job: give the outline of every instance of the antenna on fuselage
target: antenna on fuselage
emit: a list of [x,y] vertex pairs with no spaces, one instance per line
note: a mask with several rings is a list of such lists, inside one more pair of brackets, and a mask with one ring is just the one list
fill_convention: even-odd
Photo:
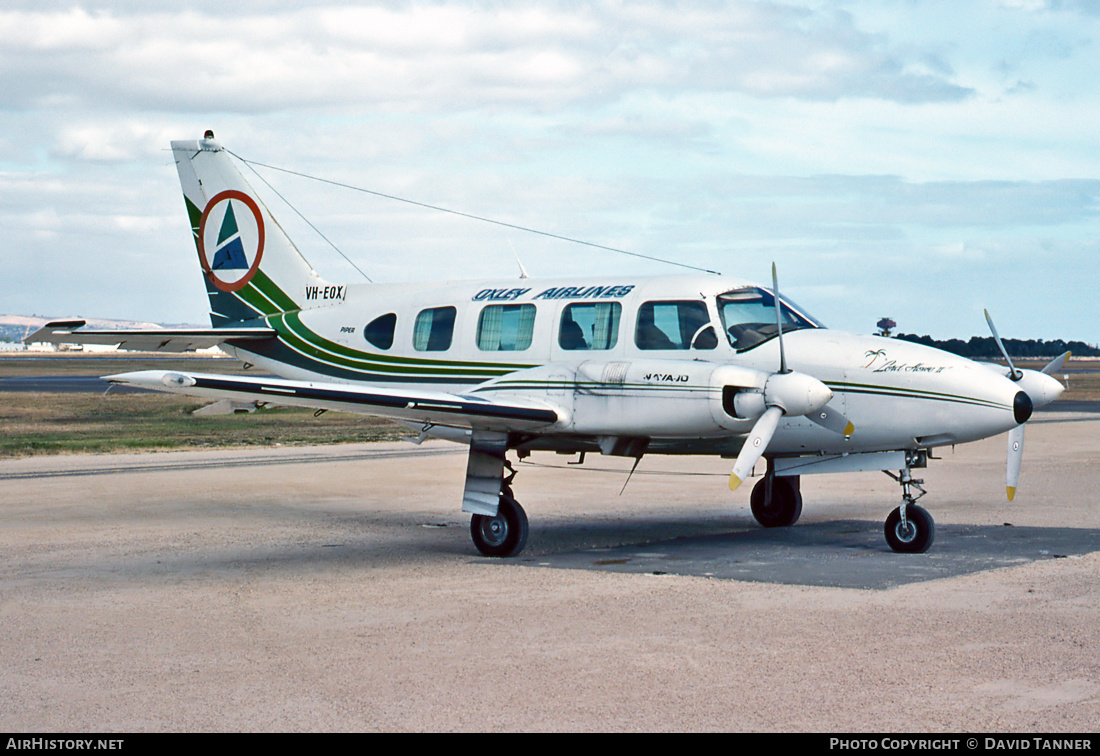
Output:
[[529,278],[528,273],[519,257],[518,253],[515,248],[511,241],[509,239],[509,245],[512,250],[518,266],[520,270],[520,279],[525,279]]

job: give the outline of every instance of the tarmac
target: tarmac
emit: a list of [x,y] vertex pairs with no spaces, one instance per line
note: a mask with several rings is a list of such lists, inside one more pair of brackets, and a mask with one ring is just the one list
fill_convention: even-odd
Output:
[[513,487],[532,523],[527,549],[517,558],[496,561],[477,555],[460,505],[465,449],[440,442],[33,458],[0,461],[0,658],[0,729],[10,732],[447,731],[666,731],[902,733],[1094,733],[1100,723],[1100,415],[1044,412],[1029,423],[1019,492],[1012,503],[1004,495],[1005,437],[945,450],[919,476],[929,493],[921,502],[936,517],[936,542],[923,556],[894,554],[882,539],[883,520],[900,499],[900,487],[882,472],[803,477],[803,518],[792,528],[762,530],[748,512],[749,485],[734,494],[726,488],[729,460],[647,456],[628,481],[629,460],[589,455],[582,467],[569,457],[536,454],[521,466]]

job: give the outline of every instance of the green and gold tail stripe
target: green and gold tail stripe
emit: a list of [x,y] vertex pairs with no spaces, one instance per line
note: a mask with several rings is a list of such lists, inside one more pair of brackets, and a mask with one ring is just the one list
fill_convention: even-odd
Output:
[[272,316],[288,312],[299,310],[299,306],[276,285],[264,272],[262,268],[257,270],[253,277],[248,284],[238,291],[237,295],[248,304],[266,316]]

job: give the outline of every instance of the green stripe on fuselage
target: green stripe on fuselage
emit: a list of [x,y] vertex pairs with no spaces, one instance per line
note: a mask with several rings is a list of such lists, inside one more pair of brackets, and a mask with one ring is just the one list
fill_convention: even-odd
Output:
[[827,386],[834,392],[856,394],[890,396],[906,398],[962,403],[999,409],[1011,409],[1010,405],[999,402],[953,394],[939,392],[900,388],[879,385],[832,382],[826,382]]

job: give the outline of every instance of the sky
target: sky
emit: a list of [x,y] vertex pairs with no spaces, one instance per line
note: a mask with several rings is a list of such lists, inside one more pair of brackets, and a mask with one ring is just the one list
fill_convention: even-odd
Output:
[[[702,2],[191,2],[4,0],[0,22],[0,313],[207,324],[207,301],[171,154],[169,140],[199,138],[207,128],[240,157],[340,183],[766,283],[776,262],[782,291],[831,328],[866,334],[887,316],[904,332],[954,339],[989,335],[982,312],[989,309],[1003,338],[1100,341],[1100,149],[1100,0],[865,1],[817,0]],[[531,276],[678,275],[680,268],[478,222],[266,169],[243,171],[310,262],[328,280],[364,281],[341,253],[376,282],[519,277],[518,259]]]

